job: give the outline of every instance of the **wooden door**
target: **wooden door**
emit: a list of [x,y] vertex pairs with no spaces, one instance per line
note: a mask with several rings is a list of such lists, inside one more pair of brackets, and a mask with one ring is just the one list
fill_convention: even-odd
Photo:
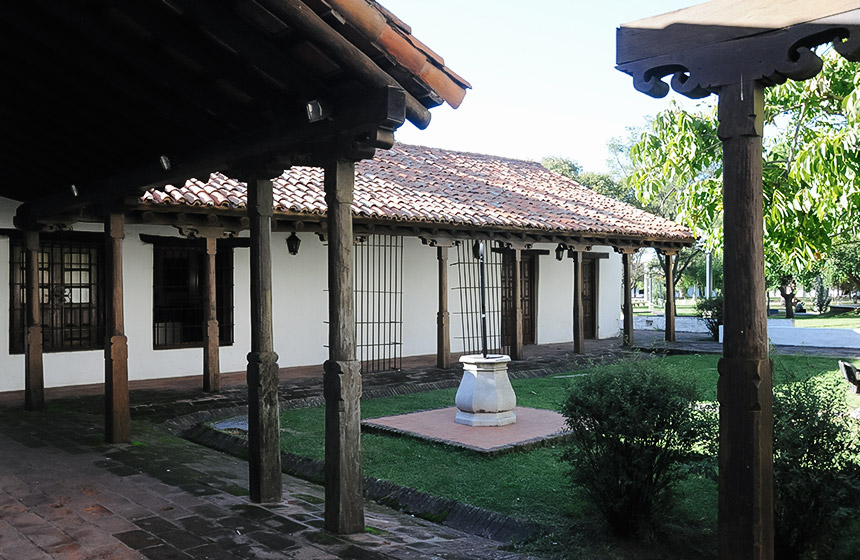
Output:
[[593,259],[583,259],[582,266],[582,272],[583,276],[582,280],[583,318],[583,334],[585,339],[595,339],[597,332],[597,280],[596,276],[597,266],[597,261]]
[[522,316],[523,344],[536,344],[537,305],[537,255],[533,253],[529,253],[523,252],[521,259],[521,302]]

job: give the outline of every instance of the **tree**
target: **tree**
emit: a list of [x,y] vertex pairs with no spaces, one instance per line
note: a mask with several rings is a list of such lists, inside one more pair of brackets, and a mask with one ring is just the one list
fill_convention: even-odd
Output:
[[[860,190],[857,180],[860,163],[857,147],[860,136],[860,101],[858,65],[825,53],[823,70],[817,77],[804,82],[790,82],[767,89],[765,112],[766,139],[764,143],[763,180],[765,204],[765,251],[775,256],[768,262],[786,264],[793,274],[807,270],[832,248],[833,244],[852,222],[851,216],[860,214]],[[675,105],[655,117],[650,128],[631,148],[630,156],[633,170],[627,180],[644,203],[670,198],[676,201],[676,218],[699,233],[710,249],[720,246],[722,237],[722,173],[721,144],[717,136],[717,120],[713,108],[688,112]]]
[[587,172],[576,162],[568,158],[556,156],[547,156],[540,161],[545,168],[567,177],[588,188],[598,193],[621,201],[634,206],[640,206],[633,190],[622,181],[619,181],[612,173]]
[[860,242],[855,241],[834,245],[831,250],[828,256],[827,261],[823,268],[824,277],[829,285],[848,285],[851,290],[860,290]]

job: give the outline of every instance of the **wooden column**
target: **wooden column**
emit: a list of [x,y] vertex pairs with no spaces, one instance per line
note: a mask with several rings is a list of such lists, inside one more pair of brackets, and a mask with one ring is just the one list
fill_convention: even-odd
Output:
[[676,341],[675,325],[676,307],[675,305],[673,267],[673,253],[665,252],[666,276],[666,290],[665,313],[665,340],[671,342]]
[[624,294],[623,299],[623,331],[622,344],[626,347],[632,347],[634,343],[633,314],[632,295],[632,273],[631,252],[625,249],[622,253],[623,281],[622,280]]
[[217,240],[213,237],[205,237],[205,243],[206,255],[204,277],[204,292],[205,296],[203,309],[204,313],[203,368],[203,390],[207,392],[220,392],[219,327],[217,316],[216,268]]
[[106,280],[105,377],[105,440],[110,443],[131,442],[128,378],[128,350],[127,339],[124,333],[123,276],[122,244],[125,236],[124,227],[124,215],[116,213],[110,213],[105,222],[106,246],[105,258],[106,264]]
[[350,161],[339,160],[325,165],[324,182],[328,221],[329,358],[324,364],[325,426],[325,529],[340,534],[364,532],[364,516],[362,492],[360,432],[360,399],[362,391],[360,364],[356,359],[353,283],[353,233],[351,207],[354,186],[355,164]]
[[583,258],[582,251],[572,251],[574,268],[573,272],[574,276],[573,311],[573,332],[574,350],[576,354],[584,354],[584,329],[583,306],[583,273],[582,260]]
[[762,156],[763,86],[755,81],[721,87],[719,98],[719,136],[723,144],[724,248],[724,292],[725,296],[723,357],[719,362],[718,399],[720,403],[719,500],[719,553],[721,559],[773,559],[773,468],[772,365],[768,357],[763,240]]
[[522,296],[521,261],[522,249],[518,247],[514,247],[511,251],[512,263],[512,274],[511,278],[512,284],[513,315],[512,320],[512,338],[510,351],[512,360],[520,360],[524,359],[523,352],[523,327]]
[[282,493],[281,482],[279,401],[278,396],[279,370],[273,344],[271,250],[271,222],[273,211],[272,181],[251,178],[248,182],[248,216],[250,220],[250,285],[251,307],[251,350],[247,356],[249,464],[250,497],[253,502],[271,503],[280,501]]
[[25,410],[41,410],[45,407],[43,358],[43,339],[41,319],[41,303],[39,269],[39,233],[35,231],[25,231],[26,285],[26,325],[25,348]]
[[448,308],[448,246],[437,245],[438,275],[438,301],[437,324],[437,367],[443,369],[449,368],[451,364],[450,353],[450,322]]

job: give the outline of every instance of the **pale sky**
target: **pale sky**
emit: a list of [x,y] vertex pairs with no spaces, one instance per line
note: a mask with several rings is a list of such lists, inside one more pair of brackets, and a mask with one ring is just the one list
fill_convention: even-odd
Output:
[[445,59],[446,64],[472,84],[461,107],[455,111],[446,105],[432,109],[432,122],[424,132],[407,122],[395,135],[400,142],[533,160],[552,154],[573,159],[590,171],[606,171],[608,139],[625,135],[625,126],[639,126],[646,116],[667,108],[670,99],[682,99],[673,91],[664,99],[654,99],[634,90],[631,78],[615,69],[615,31],[619,24],[693,5],[698,0],[608,0],[601,2],[573,0],[379,0],[383,5],[412,27],[413,34]]

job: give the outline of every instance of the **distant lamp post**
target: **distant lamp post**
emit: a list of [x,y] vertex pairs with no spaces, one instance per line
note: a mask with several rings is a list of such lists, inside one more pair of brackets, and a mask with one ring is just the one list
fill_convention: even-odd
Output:
[[300,247],[301,241],[294,231],[286,240],[287,247],[290,255],[297,255]]
[[561,243],[559,243],[556,248],[555,251],[555,256],[556,260],[561,261],[562,261],[565,255],[566,249],[565,245]]

